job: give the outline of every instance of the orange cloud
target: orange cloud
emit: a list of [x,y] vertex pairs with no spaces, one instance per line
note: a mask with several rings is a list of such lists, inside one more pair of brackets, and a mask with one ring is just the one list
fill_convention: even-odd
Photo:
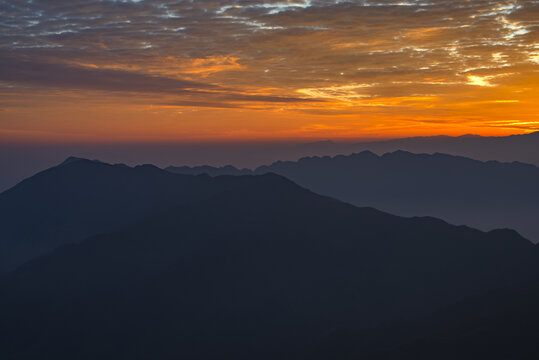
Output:
[[14,24],[0,40],[0,138],[38,137],[60,139],[146,139],[186,140],[217,139],[351,137],[477,133],[490,135],[537,130],[539,108],[539,66],[536,29],[539,24],[531,2],[497,1],[474,1],[389,3],[381,1],[267,2],[262,6],[256,2],[217,1],[175,2],[130,2],[123,4],[88,1],[83,4],[75,3],[66,8],[54,2],[35,2],[3,9]]
[[240,70],[245,68],[245,66],[238,63],[241,58],[230,56],[210,56],[210,57],[188,60],[182,63],[182,73],[195,74],[201,74],[205,76],[213,73],[225,71]]

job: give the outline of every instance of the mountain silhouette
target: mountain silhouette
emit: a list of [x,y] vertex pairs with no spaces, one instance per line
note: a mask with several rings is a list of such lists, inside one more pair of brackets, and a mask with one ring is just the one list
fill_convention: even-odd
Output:
[[[539,309],[537,305],[539,301],[539,284],[535,278],[530,284],[491,292],[444,308],[407,328],[408,334],[393,343],[398,346],[386,348],[381,352],[387,354],[391,357],[403,355],[411,359],[432,359],[433,354],[437,359],[475,359],[479,358],[500,359],[516,358],[521,359],[537,359],[539,355]],[[380,352],[379,348],[373,349],[375,354]],[[446,349],[442,355],[441,349]]]
[[330,141],[324,141],[304,144],[298,147],[299,157],[306,154],[322,156],[334,156],[340,154],[347,154],[365,151],[371,151],[379,155],[400,150],[416,153],[444,153],[471,158],[484,161],[490,161],[511,162],[516,161],[533,164],[539,167],[539,131],[527,134],[504,136],[480,136],[476,135],[448,136],[443,135],[435,136],[400,138],[395,139],[349,143],[342,143]]
[[196,166],[192,167],[188,166],[180,166],[176,167],[172,166],[168,167],[166,170],[174,173],[188,175],[197,175],[206,174],[213,177],[217,176],[228,175],[232,175],[236,176],[241,175],[252,175],[256,173],[249,169],[239,169],[233,166],[228,165],[221,167],[216,167],[205,165],[202,166]]
[[376,329],[364,330],[339,329],[319,340],[309,351],[308,359],[325,359],[332,357],[343,359],[367,358],[372,359],[440,359],[444,360],[457,359],[525,359],[533,360],[539,358],[539,309],[537,305],[539,301],[539,278],[535,277],[526,282],[500,289],[492,290],[477,296],[470,297],[449,306],[445,306],[430,314],[407,322],[388,324]]
[[[346,156],[301,158],[298,162],[281,161],[254,169],[253,174],[272,172],[284,176],[317,193],[330,196],[360,206],[371,206],[384,211],[404,216],[435,216],[455,224],[464,224],[484,230],[499,228],[513,228],[532,241],[539,242],[539,168],[529,164],[517,163],[483,162],[462,157],[443,154],[413,154],[402,150],[380,156],[368,151]],[[245,169],[240,171],[230,166],[222,168],[208,168],[168,167],[167,170],[176,173],[241,175],[246,173]]]
[[377,141],[348,142],[322,141],[302,143],[288,142],[192,143],[85,144],[40,145],[0,143],[0,192],[5,190],[42,169],[56,165],[59,159],[74,154],[87,158],[98,158],[109,163],[122,162],[129,164],[150,163],[163,167],[173,164],[201,164],[214,165],[231,164],[240,168],[255,168],[263,164],[270,164],[278,160],[295,160],[308,156],[335,156],[341,154],[350,154],[368,150],[380,155],[398,150],[403,150],[418,153],[444,153],[463,156],[484,161],[494,160],[506,162],[517,161],[539,165],[539,131],[530,134],[493,137],[471,136],[443,136],[417,137]]
[[[302,358],[319,341],[338,329],[369,331],[390,323],[416,319],[467,298],[528,281],[538,273],[536,246],[510,229],[485,232],[427,217],[405,218],[387,214],[372,208],[360,208],[311,192],[278,175],[202,177],[173,175],[152,167],[130,169],[79,161],[67,165],[121,169],[130,175],[127,179],[140,192],[151,194],[155,184],[147,173],[163,175],[160,189],[171,181],[192,184],[185,189],[206,188],[207,183],[224,183],[227,190],[215,192],[146,217],[126,226],[92,236],[81,242],[62,246],[23,265],[0,280],[0,354],[3,359],[53,358],[58,359],[176,359],[212,359],[221,358],[250,359]],[[61,166],[56,171],[71,173]],[[104,212],[109,202],[105,201],[101,205]],[[87,181],[84,175],[77,181]]]
[[14,187],[0,194],[0,274],[10,271],[30,259],[50,251],[59,245],[78,242],[92,235],[124,226],[144,217],[164,211],[176,206],[205,198],[235,185],[223,179],[216,180],[207,176],[198,177],[178,175],[166,172],[152,165],[144,165],[131,168],[122,164],[112,165],[100,162],[70,157],[60,165],[41,172],[23,181]]
[[352,144],[339,153],[360,152],[358,151],[369,150],[379,154],[401,150],[417,153],[445,153],[453,155],[462,156],[484,161],[489,161],[493,160],[503,162],[511,162],[516,161],[533,164],[539,167],[539,131],[521,135],[497,136],[487,137],[489,136],[466,135],[454,137],[450,136],[439,136],[417,137],[405,138],[371,142],[363,142]]

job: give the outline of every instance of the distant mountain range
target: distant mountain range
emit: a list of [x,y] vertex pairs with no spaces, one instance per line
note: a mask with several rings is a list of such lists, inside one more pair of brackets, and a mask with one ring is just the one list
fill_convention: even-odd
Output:
[[539,165],[539,131],[528,134],[497,137],[465,136],[456,137],[444,136],[418,137],[377,141],[345,142],[323,141],[307,143],[275,142],[229,143],[199,143],[129,144],[43,145],[35,146],[24,144],[17,145],[0,143],[0,191],[5,190],[42,169],[56,165],[60,159],[73,155],[86,158],[97,158],[110,163],[122,162],[131,165],[143,163],[150,163],[160,167],[176,164],[194,165],[203,164],[219,166],[230,164],[240,168],[246,167],[253,168],[280,160],[295,160],[307,156],[320,156],[357,153],[362,151],[369,150],[380,155],[398,150],[403,150],[418,153],[444,153],[462,156],[484,161],[493,160],[508,162],[517,161]]
[[348,154],[368,150],[380,154],[401,150],[416,153],[443,153],[467,157],[474,159],[485,161],[493,160],[505,162],[511,162],[516,161],[533,164],[539,166],[539,131],[527,134],[496,137],[488,137],[473,135],[467,135],[455,137],[445,136],[414,137],[371,142],[360,142],[352,144],[342,144],[330,142],[314,143],[310,153],[314,155],[327,155]]
[[[14,243],[23,242],[26,251],[34,246],[33,259],[0,278],[0,358],[5,359],[233,359],[315,359],[340,341],[347,341],[338,348],[352,359],[371,353],[373,359],[399,348],[397,344],[411,344],[412,335],[429,329],[424,317],[441,316],[441,329],[453,318],[437,314],[460,303],[466,304],[491,292],[502,291],[515,301],[511,288],[532,284],[539,273],[538,248],[511,229],[485,232],[427,217],[403,218],[369,208],[360,208],[311,192],[276,174],[211,177],[173,174],[152,166],[128,167],[72,158],[61,165],[34,176],[0,196],[2,229],[8,228],[12,236],[24,232],[23,240],[1,237],[3,249],[11,250]],[[539,333],[532,327],[526,337],[521,336],[511,355],[522,360],[528,355]],[[514,340],[508,332],[498,337],[485,337],[488,341],[508,343]],[[452,344],[463,334],[449,331],[444,344]],[[437,352],[450,353],[432,346],[425,351],[431,356]],[[401,326],[416,326],[414,334],[400,331]],[[536,304],[525,304],[519,311],[532,312]],[[474,355],[479,358],[490,350],[479,347]],[[396,357],[414,359],[413,350]],[[373,338],[360,337],[355,334],[372,334]],[[385,338],[394,347],[383,347]]]
[[417,154],[401,151],[379,155],[366,151],[346,156],[301,158],[298,162],[280,161],[268,166],[261,166],[253,171],[246,169],[237,169],[231,166],[217,168],[208,166],[192,167],[167,167],[167,171],[183,174],[236,175],[274,173],[284,176],[317,193],[333,197],[358,206],[371,206],[384,211],[404,216],[435,216],[457,225],[463,224],[482,229],[509,228],[515,229],[534,242],[539,242],[539,168],[529,164],[517,163],[483,162],[462,157],[440,154]]

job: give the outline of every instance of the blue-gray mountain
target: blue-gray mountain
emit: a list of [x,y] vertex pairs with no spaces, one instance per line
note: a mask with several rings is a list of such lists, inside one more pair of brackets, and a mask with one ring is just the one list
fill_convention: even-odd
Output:
[[384,211],[404,216],[435,216],[454,224],[463,224],[485,230],[500,228],[510,228],[515,229],[534,242],[539,242],[539,168],[533,165],[515,162],[511,163],[502,163],[494,161],[483,162],[462,157],[440,154],[415,154],[399,151],[379,156],[366,151],[346,156],[301,158],[298,162],[280,161],[268,166],[262,166],[252,171],[245,169],[240,170],[230,166],[219,168],[205,166],[197,167],[167,167],[170,172],[185,174],[233,175],[274,173],[282,175],[315,192],[360,206],[371,206]]
[[216,143],[162,143],[79,144],[29,145],[0,143],[0,192],[5,190],[42,169],[56,165],[59,159],[75,154],[80,157],[89,158],[97,158],[110,163],[121,162],[128,164],[150,163],[162,167],[172,164],[232,164],[238,167],[247,167],[252,168],[279,160],[296,160],[302,157],[315,155],[320,156],[357,153],[366,150],[379,154],[401,150],[417,153],[444,153],[472,158],[484,161],[494,160],[507,162],[518,161],[539,166],[539,131],[530,134],[495,137],[488,137],[467,135],[458,137],[442,136],[417,137],[377,141],[350,143],[323,141],[308,143],[278,142]]

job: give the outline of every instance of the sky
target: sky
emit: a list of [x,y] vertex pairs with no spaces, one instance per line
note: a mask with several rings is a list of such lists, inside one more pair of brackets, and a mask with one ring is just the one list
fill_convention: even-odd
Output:
[[450,135],[474,134],[493,135],[525,134],[539,129],[539,1],[441,0],[407,1],[330,1],[174,0],[166,1],[122,0],[0,0],[0,142],[5,144],[159,142],[217,142],[368,139],[445,134]]

